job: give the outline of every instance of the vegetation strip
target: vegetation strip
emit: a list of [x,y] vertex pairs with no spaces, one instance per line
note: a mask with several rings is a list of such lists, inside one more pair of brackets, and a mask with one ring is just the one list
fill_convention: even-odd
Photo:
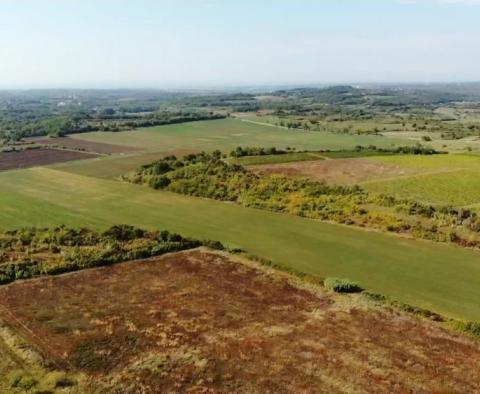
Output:
[[190,249],[205,245],[222,249],[222,245],[218,242],[200,241],[183,237],[178,234],[172,234],[167,231],[150,232],[129,226],[121,225],[112,227],[101,234],[88,229],[69,229],[65,227],[60,227],[52,229],[23,229],[0,233],[0,285],[18,280],[47,275],[53,275],[82,269],[114,264],[120,262],[151,257],[182,250]]

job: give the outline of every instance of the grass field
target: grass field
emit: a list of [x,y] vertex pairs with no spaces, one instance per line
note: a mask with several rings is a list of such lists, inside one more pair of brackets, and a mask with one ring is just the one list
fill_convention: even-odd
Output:
[[450,172],[431,174],[427,174],[369,183],[363,185],[365,189],[373,192],[377,192],[430,204],[447,205],[451,205],[461,207],[476,205],[480,203],[480,179],[478,171],[468,170],[459,170]]
[[323,132],[310,132],[287,130],[280,128],[250,123],[235,119],[224,119],[226,120],[203,121],[156,127],[122,132],[101,132],[78,134],[72,138],[88,141],[128,146],[145,149],[166,151],[180,149],[210,150],[219,149],[226,152],[238,146],[272,147],[285,148],[289,146],[303,150],[342,149],[352,149],[359,144],[364,146],[372,144],[381,147],[390,147],[396,145],[412,144],[412,141],[375,136],[362,136],[338,134]]
[[478,176],[480,168],[480,157],[473,155],[435,155],[433,156],[417,156],[413,157],[397,156],[373,158],[384,163],[391,164],[408,169],[419,170],[421,174],[365,183],[363,185],[367,190],[434,204],[461,206],[468,206],[480,204],[480,177]]
[[449,171],[463,169],[469,169],[480,170],[480,156],[463,154],[443,154],[441,155],[418,155],[414,156],[410,155],[400,155],[375,157],[374,160],[378,160],[384,162],[404,167],[427,171]]
[[126,155],[101,157],[96,159],[57,164],[50,167],[74,174],[90,176],[101,178],[116,178],[138,168],[144,164],[148,164],[168,155],[175,154],[178,158],[186,154],[196,152],[193,150],[181,150],[161,152],[156,152],[138,153]]
[[122,182],[78,175],[47,168],[0,173],[0,228],[5,229],[34,225],[42,227],[55,225],[104,227],[120,223],[134,224],[146,228],[164,228],[199,238],[215,239],[306,272],[323,276],[337,276],[350,277],[369,289],[415,305],[454,317],[480,321],[480,290],[477,279],[480,273],[480,253],[445,245],[404,239],[393,236],[324,223],[222,203],[161,192]]

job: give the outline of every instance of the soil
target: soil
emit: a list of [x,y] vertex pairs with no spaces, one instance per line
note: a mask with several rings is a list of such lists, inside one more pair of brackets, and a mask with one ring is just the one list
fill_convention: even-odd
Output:
[[38,144],[48,145],[52,145],[64,148],[71,149],[76,149],[83,150],[89,152],[101,154],[130,153],[129,152],[141,151],[142,149],[134,147],[124,146],[112,144],[92,142],[68,137],[64,137],[60,138],[49,138],[35,139],[34,142]]
[[408,169],[367,158],[349,158],[347,159],[339,159],[319,161],[308,161],[267,165],[260,165],[250,166],[249,169],[257,173],[264,175],[278,174],[297,177],[306,177],[315,180],[333,184],[351,184],[373,180],[412,174],[417,172],[412,169]]
[[80,152],[54,149],[43,148],[39,149],[29,149],[20,151],[8,152],[0,152],[0,171],[23,168],[47,165],[62,162],[85,159],[96,157],[96,155]]

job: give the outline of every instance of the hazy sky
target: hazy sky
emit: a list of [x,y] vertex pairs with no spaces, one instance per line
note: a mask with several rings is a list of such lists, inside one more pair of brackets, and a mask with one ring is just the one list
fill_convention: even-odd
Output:
[[195,87],[230,85],[330,83],[380,81],[480,81],[480,0],[0,0],[0,88],[55,87]]

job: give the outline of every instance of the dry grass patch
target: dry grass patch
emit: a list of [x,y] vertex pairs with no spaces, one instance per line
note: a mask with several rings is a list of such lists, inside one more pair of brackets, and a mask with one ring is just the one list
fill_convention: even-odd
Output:
[[310,161],[265,165],[258,165],[249,167],[252,171],[264,175],[279,174],[288,176],[305,177],[318,181],[323,181],[333,184],[353,184],[371,180],[382,179],[418,173],[415,169],[407,168],[368,158],[348,158],[346,159],[341,159],[318,161]]
[[79,371],[123,393],[152,393],[160,387],[167,392],[372,392],[472,392],[480,390],[480,345],[469,338],[446,331],[436,323],[419,319],[389,308],[374,306],[360,296],[328,294],[313,285],[299,285],[299,280],[273,270],[260,268],[253,263],[245,264],[238,258],[201,249],[152,259],[15,284],[0,288],[0,304],[16,317],[5,319],[41,350],[45,357],[69,370]]

